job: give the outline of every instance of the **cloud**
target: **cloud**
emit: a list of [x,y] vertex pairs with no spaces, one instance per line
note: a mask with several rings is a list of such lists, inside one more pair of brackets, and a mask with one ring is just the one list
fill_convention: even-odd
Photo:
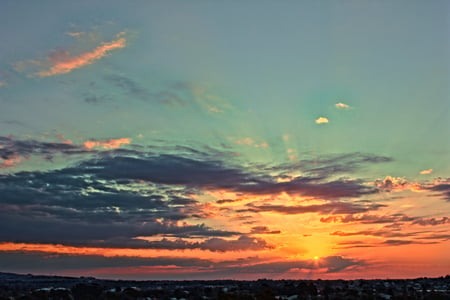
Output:
[[282,232],[279,230],[271,230],[266,226],[256,226],[251,228],[251,234],[279,234]]
[[396,177],[386,176],[384,180],[378,179],[375,181],[375,185],[382,190],[385,191],[389,192],[393,190],[401,190],[409,188],[410,186],[409,182],[404,178]]
[[107,55],[111,51],[126,47],[126,38],[124,37],[124,33],[119,33],[116,37],[116,39],[109,42],[104,42],[89,52],[81,53],[77,55],[72,55],[66,50],[55,51],[50,54],[46,61],[35,62],[36,64],[45,67],[49,69],[36,72],[34,75],[41,77],[45,77],[64,74],[68,73],[74,70],[91,64]]
[[450,180],[448,179],[443,181],[439,180],[431,185],[425,186],[424,188],[429,190],[439,192],[443,195],[445,200],[450,201]]
[[92,50],[75,54],[75,55],[68,50],[64,49],[59,49],[51,52],[45,60],[33,60],[22,62],[15,63],[15,71],[22,72],[28,70],[30,67],[39,69],[31,74],[32,76],[47,77],[69,73],[72,71],[92,64],[98,60],[106,56],[112,51],[126,47],[126,42],[125,33],[123,32],[117,34],[115,39],[108,42],[102,42]]
[[292,195],[301,195],[324,199],[336,199],[349,197],[354,198],[365,195],[377,193],[379,191],[369,186],[364,185],[361,181],[356,180],[350,181],[343,179],[339,179],[331,181],[325,181],[313,177],[299,176],[287,181],[280,182],[266,181],[260,181],[255,184],[240,184],[233,189],[238,192],[242,192],[260,195],[267,194],[273,194],[286,193]]
[[269,249],[274,247],[267,244],[263,239],[251,237],[250,236],[242,235],[236,240],[228,241],[221,238],[212,238],[207,240],[200,244],[200,248],[204,250],[217,251],[222,251],[220,252],[229,251],[252,250],[256,250]]
[[78,145],[72,145],[66,141],[60,142],[44,142],[33,139],[26,140],[9,137],[0,136],[0,158],[2,161],[0,165],[4,167],[13,167],[24,159],[27,159],[34,155],[41,157],[47,160],[51,160],[56,154],[69,155],[79,155],[87,153],[86,149]]
[[244,137],[246,138],[230,138],[235,144],[240,145],[252,146],[258,148],[264,148],[269,146],[270,145],[266,142],[257,143],[255,140],[249,137]]
[[297,161],[270,167],[266,169],[276,172],[280,172],[284,174],[294,173],[301,169],[303,174],[306,174],[311,177],[325,178],[358,171],[368,164],[375,164],[391,162],[394,160],[389,157],[363,153],[357,152],[351,153],[333,155],[324,155],[315,157],[311,159],[304,159]]
[[11,156],[8,158],[4,159],[0,159],[0,169],[12,168],[14,167],[22,161],[21,157],[15,156]]
[[320,221],[326,223],[350,223],[373,224],[379,224],[387,223],[406,222],[413,221],[417,218],[413,217],[410,217],[406,215],[402,214],[384,215],[375,215],[364,214],[360,215],[356,215],[336,216],[330,216],[321,218]]
[[[257,238],[245,235],[241,235],[236,239],[232,240],[215,237],[207,239],[201,242],[191,242],[181,239],[171,240],[166,238],[156,241],[141,241],[141,248],[162,249],[178,250],[189,249],[196,249],[207,250],[215,252],[240,251],[249,250],[261,250],[274,248],[261,238]],[[121,242],[119,245],[123,245]]]
[[260,212],[275,212],[283,214],[301,214],[308,213],[331,214],[351,214],[364,212],[372,210],[376,210],[385,205],[375,204],[363,205],[359,204],[342,202],[328,202],[330,203],[311,205],[300,205],[296,206],[278,205],[260,205],[258,206],[251,203],[247,204],[249,208],[245,211]]
[[364,230],[352,232],[335,231],[335,232],[330,233],[330,235],[337,236],[353,236],[362,235],[367,236],[386,237],[390,238],[407,237],[417,237],[417,235],[427,232],[404,232],[398,231],[394,229],[393,230],[387,229],[379,229],[377,230],[371,229],[367,230]]
[[145,100],[152,96],[151,95],[146,89],[140,86],[140,85],[130,78],[123,75],[116,74],[112,74],[110,75],[104,76],[103,79],[111,83],[122,90],[128,95]]
[[431,174],[433,171],[433,169],[428,169],[420,171],[420,174],[424,175]]
[[320,124],[329,123],[329,122],[328,118],[324,117],[319,117],[319,118],[315,120],[316,125],[317,124]]
[[234,139],[234,143],[238,144],[239,145],[252,145],[256,142],[251,138],[250,137],[247,137],[239,139]]
[[366,265],[364,261],[345,258],[341,256],[330,256],[322,258],[318,262],[311,260],[284,261],[280,262],[274,262],[255,264],[248,266],[240,266],[240,272],[245,273],[274,274],[282,274],[291,271],[304,269],[309,270],[320,269],[325,268],[327,273],[332,273],[341,271],[353,267]]
[[219,199],[221,200],[217,200],[216,203],[218,204],[233,203],[239,200],[227,199]]
[[[270,168],[234,165],[229,159],[230,153],[207,148],[201,150],[188,147],[152,147],[153,153],[140,148],[125,149],[121,148],[107,149],[122,145],[119,139],[95,141],[89,150],[86,146],[67,143],[65,137],[59,136],[62,142],[50,143],[33,140],[17,140],[11,137],[0,137],[0,155],[1,159],[23,158],[33,155],[50,159],[56,155],[77,155],[78,162],[58,170],[19,172],[0,176],[0,228],[5,228],[0,233],[0,241],[39,243],[62,243],[67,245],[112,247],[151,248],[152,244],[137,237],[208,237],[203,244],[187,244],[183,247],[215,251],[233,246],[237,249],[262,249],[269,246],[263,241],[234,230],[219,230],[207,224],[211,214],[211,205],[197,200],[195,196],[207,191],[221,191],[252,196],[272,196],[284,193],[322,199],[326,203],[311,205],[260,205],[254,202],[242,207],[248,214],[260,212],[276,212],[282,214],[316,213],[321,214],[357,214],[379,209],[382,205],[374,203],[348,200],[378,193],[378,189],[359,180],[335,179],[336,169],[327,167],[343,162],[356,167],[361,164],[383,162],[384,158],[367,155],[343,155],[317,159],[316,164],[305,162],[305,169],[316,166],[302,176],[289,178],[283,182],[278,182],[279,174],[289,170],[289,165]],[[275,234],[280,232],[256,225],[246,234]],[[218,200],[217,205],[230,202]],[[223,238],[241,236],[236,240]]]
[[350,106],[341,102],[339,102],[335,104],[335,107],[339,109],[347,109],[351,108]]
[[90,150],[91,149],[96,148],[111,149],[115,149],[125,144],[130,144],[132,139],[128,138],[120,138],[118,139],[98,140],[89,140],[84,142],[84,147]]
[[450,224],[450,218],[446,217],[442,217],[441,219],[431,218],[421,218],[413,221],[412,223],[424,226],[434,226],[446,224]]
[[182,279],[187,280],[195,278],[212,278],[219,279],[228,278],[249,279],[244,275],[254,274],[256,279],[261,277],[282,274],[289,272],[303,272],[318,271],[328,273],[334,273],[367,265],[365,261],[339,256],[322,257],[319,261],[307,260],[288,260],[265,262],[261,259],[252,257],[232,260],[216,261],[201,258],[183,257],[159,256],[149,258],[124,256],[105,257],[99,255],[57,254],[33,252],[11,251],[4,251],[0,257],[0,264],[4,272],[29,273],[75,274],[78,270],[84,275],[88,274],[103,277],[102,275],[111,275],[123,277],[127,273],[135,274],[135,278],[141,276],[147,279]]

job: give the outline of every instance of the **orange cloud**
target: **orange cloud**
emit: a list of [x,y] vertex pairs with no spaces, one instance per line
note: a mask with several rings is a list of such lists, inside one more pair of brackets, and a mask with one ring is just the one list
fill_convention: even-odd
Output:
[[119,138],[119,139],[99,140],[97,141],[93,140],[89,140],[84,142],[84,147],[90,150],[96,147],[99,147],[105,149],[115,149],[119,147],[124,144],[130,144],[132,139],[128,138]]
[[[126,47],[126,39],[123,32],[117,34],[116,39],[109,42],[104,42],[92,50],[76,55],[71,54],[68,50],[58,50],[50,53],[47,59],[43,60],[33,60],[26,62],[19,62],[15,64],[16,71],[21,72],[25,70],[29,64],[44,68],[43,70],[33,73],[34,76],[45,77],[64,74],[68,73],[74,70],[91,64],[107,55],[110,51]],[[75,37],[79,35],[71,35]]]
[[329,123],[329,120],[327,118],[323,117],[320,117],[314,121],[316,122],[314,123],[318,124]]
[[420,174],[424,175],[431,174],[433,171],[433,169],[428,169],[420,171]]

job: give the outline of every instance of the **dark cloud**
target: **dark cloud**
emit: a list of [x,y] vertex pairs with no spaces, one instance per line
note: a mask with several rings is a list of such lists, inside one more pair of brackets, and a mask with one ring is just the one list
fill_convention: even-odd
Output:
[[105,95],[99,95],[101,96],[93,95],[85,95],[84,97],[84,101],[91,104],[98,104],[100,103],[109,102],[113,100],[113,98],[109,96]]
[[334,199],[346,197],[359,197],[364,195],[376,193],[377,189],[371,186],[366,185],[360,180],[347,180],[343,179],[328,181],[324,178],[310,177],[298,177],[286,182],[277,182],[275,178],[264,173],[248,172],[238,167],[228,166],[219,160],[200,160],[181,156],[164,154],[135,157],[116,156],[112,159],[108,157],[84,162],[80,167],[102,179],[123,179],[142,180],[160,184],[179,185],[207,189],[225,189],[236,192],[264,195],[283,193],[293,194],[330,199]]
[[420,239],[424,239],[431,240],[429,239],[443,240],[445,241],[450,240],[450,234],[446,233],[434,233],[426,236],[420,237],[418,238]]
[[183,191],[156,185],[135,186],[132,181],[105,181],[97,180],[90,174],[76,167],[44,172],[22,172],[0,176],[0,227],[5,228],[0,233],[0,241],[61,243],[73,245],[109,246],[118,245],[118,241],[122,242],[121,247],[137,247],[145,244],[133,238],[140,236],[150,236],[163,235],[184,237],[199,236],[214,237],[231,236],[239,233],[213,229],[202,224],[193,225],[181,221],[189,218],[202,217],[202,207],[196,200],[180,196]]
[[358,180],[350,181],[343,179],[336,180],[325,182],[314,177],[305,177],[300,176],[287,182],[260,181],[255,184],[242,184],[235,189],[240,192],[256,194],[273,194],[285,192],[291,194],[315,197],[329,199],[335,199],[348,197],[351,198],[376,193],[377,189],[366,185],[361,181]]
[[442,194],[447,201],[450,201],[450,183],[439,183],[441,184],[437,184],[431,187],[429,187],[430,190],[435,191],[442,193]]
[[252,226],[251,233],[254,234],[279,234],[282,232],[279,230],[271,230],[266,226],[254,226],[253,228]]
[[450,224],[450,218],[446,217],[438,218],[439,219],[433,218],[421,218],[413,221],[412,223],[424,226],[430,225],[433,226],[446,224]]
[[35,272],[39,273],[46,272],[54,272],[72,270],[82,270],[102,268],[116,268],[139,267],[147,267],[171,265],[188,268],[192,267],[201,268],[206,268],[212,265],[212,261],[196,258],[159,257],[150,258],[134,257],[125,257],[121,256],[107,257],[95,255],[60,254],[52,253],[44,253],[30,252],[26,253],[17,251],[3,251],[0,257],[0,265],[2,265],[2,271],[23,272]]
[[342,249],[363,248],[381,247],[392,246],[400,246],[414,244],[436,244],[439,242],[426,242],[414,240],[391,239],[388,239],[378,243],[367,243],[359,241],[357,241],[340,242],[337,247],[334,247],[334,249]]
[[[245,235],[241,235],[236,239],[225,239],[216,237],[207,239],[201,242],[191,242],[187,240],[179,238],[174,240],[166,238],[154,241],[148,241],[140,239],[115,238],[99,241],[83,242],[83,246],[97,246],[113,248],[122,248],[125,246],[129,248],[154,249],[184,250],[187,249],[196,249],[207,250],[215,252],[240,251],[249,250],[258,250],[271,249],[274,247],[268,244],[265,240]],[[184,233],[191,237],[196,234],[194,232],[185,231]]]
[[[124,92],[127,96],[146,101],[152,101],[166,105],[173,106],[185,106],[188,102],[192,102],[192,91],[187,83],[175,83],[168,86],[161,90],[157,90],[145,88],[129,77],[122,75],[113,74],[104,76],[104,80],[112,84]],[[91,96],[92,101],[98,98],[95,96]],[[98,101],[93,101],[91,103],[97,102]]]
[[103,76],[106,81],[111,83],[122,90],[127,94],[134,97],[144,100],[149,99],[150,94],[149,93],[145,88],[143,88],[133,80],[123,75],[111,74],[112,75]]
[[344,258],[341,256],[330,256],[322,258],[318,261],[307,260],[295,261],[288,261],[265,263],[256,264],[248,266],[242,266],[239,268],[241,273],[248,273],[271,274],[280,274],[285,273],[289,271],[293,271],[297,269],[316,269],[323,268],[327,269],[326,273],[332,273],[341,271],[352,267],[363,266],[367,263],[359,260]]
[[368,236],[387,237],[391,238],[402,237],[415,237],[419,235],[420,234],[425,233],[427,232],[402,232],[395,230],[389,230],[382,229],[378,230],[365,230],[353,232],[349,232],[337,231],[330,233],[330,235],[341,236],[352,236],[363,235]]
[[217,200],[216,203],[218,204],[233,203],[239,200],[227,199],[219,199],[221,200]]
[[414,243],[413,241],[407,240],[401,240],[392,239],[388,240],[385,240],[383,243],[383,245],[396,246],[406,245]]
[[0,158],[4,160],[11,159],[17,157],[24,157],[26,158],[32,155],[37,155],[43,157],[47,159],[52,159],[54,155],[59,154],[71,155],[78,154],[84,154],[89,152],[81,146],[64,143],[54,142],[43,142],[31,139],[29,140],[22,140],[16,139],[12,137],[8,137],[0,136]]
[[[265,205],[248,204],[245,211],[249,213],[271,211],[287,214],[314,213],[325,214],[356,214],[378,209],[382,205],[369,202],[353,201],[343,201],[339,198],[358,198],[363,195],[377,193],[375,189],[358,180],[335,179],[330,181],[328,177],[314,175],[295,178],[287,182],[278,182],[277,177],[266,171],[240,167],[227,162],[228,154],[207,147],[200,150],[190,147],[160,148],[152,147],[153,153],[142,147],[99,151],[87,151],[79,146],[65,143],[51,143],[32,140],[17,140],[10,137],[0,137],[0,154],[2,158],[37,155],[50,159],[55,155],[89,154],[87,158],[76,164],[57,170],[12,173],[0,176],[0,227],[5,229],[0,232],[0,241],[60,243],[69,245],[142,248],[156,247],[158,244],[136,239],[141,236],[163,236],[183,238],[194,237],[207,237],[203,243],[172,243],[170,247],[194,247],[214,251],[226,251],[248,249],[263,249],[270,246],[262,240],[233,231],[217,230],[206,225],[202,221],[210,216],[207,208],[191,196],[202,190],[219,189],[239,193],[250,193],[258,195],[272,195],[284,192],[329,200],[323,204],[299,206]],[[280,233],[261,227],[254,227],[249,234],[268,233]],[[222,238],[240,235],[239,239],[231,240]],[[368,157],[362,158],[358,156],[358,161],[371,161]],[[199,220],[198,224],[192,224],[192,219]],[[336,163],[334,159],[325,163]],[[164,155],[155,150],[164,151]]]
[[344,173],[350,173],[358,170],[369,164],[374,164],[391,162],[392,158],[384,156],[380,156],[366,153],[356,152],[352,153],[328,155],[324,155],[309,159],[300,160],[294,163],[289,163],[268,168],[277,171],[283,171],[287,172],[300,169],[304,172],[311,175],[313,174],[320,177],[327,177]]

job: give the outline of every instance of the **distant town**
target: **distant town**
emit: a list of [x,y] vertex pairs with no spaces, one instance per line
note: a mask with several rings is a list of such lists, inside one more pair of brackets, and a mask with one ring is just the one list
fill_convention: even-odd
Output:
[[341,299],[450,299],[450,275],[434,278],[398,279],[354,280],[279,280],[261,279],[254,281],[220,280],[170,281],[166,280],[162,281],[103,280],[90,277],[74,277],[26,275],[7,273],[0,273],[0,300],[95,300],[99,299],[130,300],[197,300],[211,299],[228,300],[236,299],[243,300],[262,300]]

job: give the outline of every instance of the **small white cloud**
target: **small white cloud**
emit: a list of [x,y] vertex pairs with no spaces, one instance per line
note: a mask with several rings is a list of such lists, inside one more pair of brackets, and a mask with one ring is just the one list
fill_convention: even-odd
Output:
[[420,174],[424,175],[431,174],[433,171],[433,169],[428,169],[420,171]]
[[314,123],[318,124],[329,123],[329,120],[327,118],[323,117],[320,117],[314,121],[316,122]]
[[340,102],[338,103],[336,103],[335,106],[336,108],[341,109],[349,109],[350,107],[350,106],[344,103]]

